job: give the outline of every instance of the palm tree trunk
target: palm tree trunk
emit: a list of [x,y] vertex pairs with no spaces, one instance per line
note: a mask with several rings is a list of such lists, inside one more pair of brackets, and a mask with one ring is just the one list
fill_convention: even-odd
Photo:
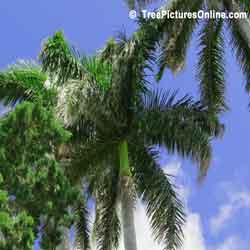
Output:
[[72,249],[70,247],[69,233],[69,229],[68,228],[64,228],[63,230],[62,241],[60,245],[58,246],[57,246],[56,250],[68,250]]
[[121,184],[121,208],[122,220],[122,224],[124,243],[124,249],[127,250],[137,250],[136,236],[134,218],[134,187],[133,182],[131,178],[131,173],[129,164],[128,145],[127,141],[125,140],[125,141],[121,142],[119,149],[120,168]]
[[[250,50],[250,20],[247,18],[243,18],[245,19],[234,19],[233,22],[237,25],[240,32],[243,37],[247,43]],[[225,5],[228,11],[231,12],[242,12],[241,8],[240,7],[236,2],[235,0],[224,0]]]
[[137,250],[136,236],[134,218],[134,204],[133,191],[131,191],[131,187],[133,190],[133,185],[132,181],[130,177],[124,176],[121,181],[122,194],[121,195],[121,204],[122,224],[123,233],[124,245],[124,249],[127,250]]

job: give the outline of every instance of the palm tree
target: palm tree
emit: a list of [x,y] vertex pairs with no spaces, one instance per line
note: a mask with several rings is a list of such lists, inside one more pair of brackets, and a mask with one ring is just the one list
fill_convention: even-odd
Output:
[[[142,43],[140,38],[146,34],[139,32],[131,39],[124,38],[117,42],[113,40],[109,41],[107,45],[101,53],[91,59],[78,56],[68,45],[61,33],[57,33],[45,43],[40,57],[44,71],[49,73],[49,78],[37,67],[32,67],[25,65],[18,65],[0,74],[1,99],[7,104],[15,104],[23,101],[38,102],[45,107],[52,106],[56,108],[56,113],[65,126],[73,135],[69,144],[61,145],[56,151],[62,165],[74,184],[82,188],[82,179],[88,184],[88,189],[96,200],[96,219],[95,226],[99,249],[109,249],[119,243],[120,218],[117,212],[117,205],[121,204],[122,225],[126,249],[136,249],[136,242],[133,217],[134,202],[136,197],[141,197],[146,206],[147,213],[156,239],[164,243],[167,249],[176,249],[181,245],[182,232],[181,227],[184,221],[184,216],[181,204],[169,179],[160,168],[157,163],[158,152],[153,146],[165,146],[170,153],[176,152],[185,157],[189,157],[200,164],[200,176],[205,177],[211,155],[210,140],[220,134],[221,128],[216,117],[198,102],[194,102],[190,97],[186,96],[177,100],[177,93],[172,94],[157,91],[151,92],[146,80],[145,69],[150,68],[150,61],[154,59],[151,53],[154,49],[150,39],[153,34],[153,29]],[[85,249],[89,249],[89,229],[86,206],[84,199],[75,207],[76,221],[76,245]],[[53,224],[47,225],[45,237],[48,241],[53,238]]]
[[[248,93],[250,89],[250,21],[248,18],[238,19],[182,19],[173,19],[163,18],[165,19],[141,20],[141,27],[139,30],[143,29],[147,26],[155,29],[156,36],[151,36],[152,40],[152,44],[159,42],[160,53],[158,62],[159,66],[159,72],[157,77],[160,81],[165,68],[170,68],[173,72],[177,72],[183,68],[186,55],[192,35],[197,30],[199,30],[199,40],[197,74],[200,88],[201,101],[204,105],[209,107],[212,111],[219,112],[224,111],[228,108],[225,99],[225,71],[224,54],[225,42],[228,38],[225,34],[225,29],[227,29],[231,38],[230,44],[246,78],[246,89]],[[249,12],[250,8],[250,1],[242,0],[215,0],[211,1],[201,0],[169,0],[166,4],[159,9],[160,10],[187,12],[198,12],[199,10],[208,11],[212,10],[220,12],[240,12],[244,11]],[[131,1],[136,4],[141,3],[147,4],[149,1]]]
[[[96,202],[95,232],[97,240],[97,249],[104,250],[114,248],[118,246],[121,229],[120,223],[121,219],[125,250],[137,250],[134,222],[134,206],[137,198],[141,197],[146,206],[146,210],[156,240],[164,243],[165,249],[177,249],[181,245],[184,216],[182,206],[171,183],[157,163],[157,157],[159,153],[154,146],[164,146],[170,154],[176,152],[185,157],[189,157],[200,165],[200,178],[206,175],[211,155],[210,139],[218,136],[222,129],[216,117],[198,102],[194,102],[191,97],[186,96],[177,100],[177,93],[154,91],[149,91],[149,84],[146,79],[145,69],[150,67],[150,62],[153,58],[151,52],[155,47],[144,38],[143,47],[140,39],[141,35],[136,34],[132,39],[123,38],[118,41],[111,40],[103,50],[91,59],[80,56],[71,49],[61,33],[57,33],[44,44],[40,57],[43,68],[50,76],[51,80],[48,89],[53,88],[58,90],[57,114],[66,128],[72,132],[73,136],[70,146],[65,145],[62,155],[64,166],[69,176],[74,183],[81,186],[83,180]],[[82,249],[89,249],[88,222],[86,218],[86,207],[83,203],[76,211],[80,220],[76,224],[76,246]],[[121,214],[117,211],[120,203]]]

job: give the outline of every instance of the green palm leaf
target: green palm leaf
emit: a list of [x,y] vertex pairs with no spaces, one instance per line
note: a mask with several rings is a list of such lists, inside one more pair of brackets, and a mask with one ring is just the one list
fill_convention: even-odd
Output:
[[[175,74],[183,68],[186,56],[188,46],[192,37],[192,35],[198,23],[198,19],[170,19],[161,24],[163,30],[164,30],[162,39],[161,44],[161,52],[160,57],[158,61],[159,67],[159,72],[156,79],[160,80],[163,74],[166,67],[171,69]],[[181,1],[174,3],[171,9],[172,11],[176,10],[180,11],[185,9],[185,11],[194,12],[198,12],[201,8],[203,4],[203,0],[195,0],[188,4],[186,3],[189,1]]]
[[112,169],[112,172],[107,173],[103,175],[103,179],[97,185],[96,210],[96,216],[94,228],[95,228],[95,233],[97,244],[97,250],[104,250],[117,249],[119,246],[120,233],[121,233],[120,221],[117,212],[117,205],[119,194],[119,170],[117,167]]
[[52,101],[53,94],[53,90],[46,89],[45,84],[47,78],[46,74],[42,73],[40,67],[34,64],[27,62],[21,62],[8,68],[6,71],[0,72],[0,100],[2,100],[5,105],[15,105],[18,101],[29,100],[38,100],[42,101],[47,104]]
[[225,76],[224,61],[224,43],[222,35],[223,20],[219,20],[209,19],[204,23],[204,27],[200,33],[200,50],[199,54],[198,75],[200,82],[201,100],[204,105],[208,107],[211,111],[218,112],[226,110],[227,108],[224,95],[225,93],[225,81],[224,74]]
[[39,58],[42,64],[42,67],[44,71],[49,73],[57,79],[58,83],[65,83],[69,79],[82,79],[85,71],[80,61],[80,56],[70,47],[66,41],[62,32],[56,32],[54,36],[48,39],[44,44],[41,52]]
[[78,249],[85,250],[89,250],[90,248],[90,241],[89,237],[90,231],[89,215],[90,216],[87,208],[85,200],[81,200],[77,205],[74,210],[74,213],[77,219],[76,218],[75,225],[75,234],[76,234],[75,238],[74,247]]
[[246,41],[244,37],[240,31],[237,24],[235,22],[231,21],[229,24],[230,29],[231,33],[231,42],[233,45],[233,49],[236,55],[238,61],[241,66],[241,67],[246,79],[246,89],[248,93],[250,90],[250,46]]
[[176,152],[185,157],[191,157],[192,159],[200,164],[200,176],[205,176],[208,168],[211,156],[211,151],[210,142],[213,137],[217,137],[223,132],[223,128],[219,123],[216,117],[210,113],[198,102],[194,102],[190,97],[186,96],[178,100],[176,98],[177,93],[171,94],[168,92],[166,93],[156,92],[146,96],[144,101],[145,105],[141,122],[141,137],[143,137],[147,145],[164,145],[170,153]]
[[150,220],[152,229],[156,240],[164,244],[164,250],[171,250],[178,249],[181,247],[183,235],[182,226],[185,220],[182,205],[176,194],[176,192],[173,188],[173,185],[156,162],[157,155],[158,153],[149,148],[148,151],[146,148],[132,147],[134,149],[131,155],[134,163],[134,177],[138,192],[142,195],[142,199],[146,206],[146,213]]

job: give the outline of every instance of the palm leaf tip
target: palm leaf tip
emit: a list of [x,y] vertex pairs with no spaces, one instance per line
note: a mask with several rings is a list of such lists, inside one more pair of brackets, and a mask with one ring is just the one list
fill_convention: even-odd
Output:
[[83,68],[80,61],[79,55],[75,49],[69,45],[65,38],[63,33],[59,31],[55,33],[53,37],[48,38],[46,42],[42,46],[42,50],[39,56],[39,59],[42,65],[43,71],[48,73],[56,79],[58,83],[64,83],[70,79],[82,79],[84,72]]

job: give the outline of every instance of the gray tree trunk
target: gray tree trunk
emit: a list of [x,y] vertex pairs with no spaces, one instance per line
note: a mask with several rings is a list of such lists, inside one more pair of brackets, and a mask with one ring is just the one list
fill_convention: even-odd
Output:
[[[237,25],[239,30],[241,34],[244,38],[248,45],[248,46],[250,50],[250,22],[249,18],[246,18],[242,19],[234,19],[233,22]],[[228,11],[231,12],[242,12],[241,8],[240,7],[236,2],[235,0],[224,0],[224,2],[226,6]]]
[[63,230],[63,234],[62,239],[63,237],[61,244],[58,246],[57,246],[56,250],[69,250],[71,249],[70,245],[70,241],[69,230],[68,228],[64,228]]
[[134,205],[133,190],[133,184],[130,178],[131,177],[122,177],[121,184],[121,205],[122,225],[123,231],[124,245],[124,249],[127,250],[137,250],[136,235],[135,229],[134,214],[134,209],[135,203]]

